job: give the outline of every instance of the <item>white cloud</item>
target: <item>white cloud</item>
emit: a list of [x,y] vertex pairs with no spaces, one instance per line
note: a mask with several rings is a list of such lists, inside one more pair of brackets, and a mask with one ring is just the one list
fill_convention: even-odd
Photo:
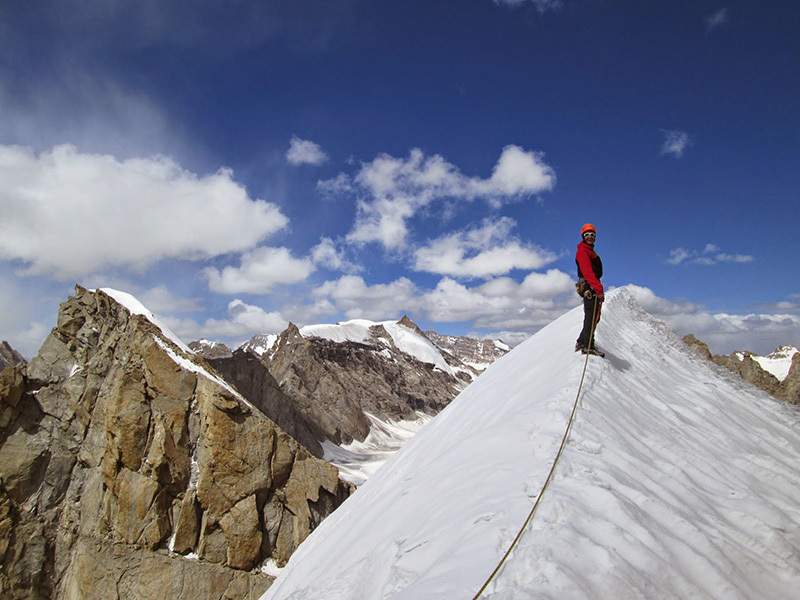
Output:
[[199,312],[203,310],[201,299],[195,298],[180,298],[173,295],[166,286],[162,284],[140,294],[137,297],[148,309],[155,313],[192,312]]
[[241,293],[262,294],[270,293],[275,285],[296,283],[304,280],[315,270],[312,261],[306,258],[299,259],[292,256],[291,251],[285,248],[260,247],[241,255],[240,267],[225,266],[221,271],[212,267],[205,269],[210,289],[215,292],[233,294]]
[[335,281],[329,281],[315,290],[314,295],[320,300],[326,299],[337,311],[341,311],[349,318],[365,318],[377,320],[394,318],[403,313],[425,315],[431,321],[445,323],[473,320],[476,327],[494,329],[516,329],[530,333],[560,315],[580,301],[574,291],[574,284],[570,276],[553,268],[545,273],[531,273],[521,283],[507,277],[496,278],[477,286],[470,287],[449,277],[442,278],[434,289],[421,290],[405,277],[387,284],[368,285],[361,276],[344,276]]
[[328,281],[314,290],[313,294],[320,300],[326,300],[339,311],[343,312],[348,318],[362,318],[374,320],[380,320],[393,318],[404,312],[414,312],[419,305],[418,292],[415,285],[408,278],[401,278],[393,282],[386,284],[367,285],[362,277],[353,275],[346,275],[334,281]]
[[706,265],[713,265],[721,263],[737,263],[739,264],[752,262],[756,259],[751,255],[739,254],[733,254],[725,252],[721,252],[719,247],[713,244],[707,244],[702,251],[690,250],[679,247],[670,251],[670,257],[666,262],[673,265],[678,265],[685,262]]
[[288,162],[295,166],[304,164],[315,165],[319,165],[325,163],[328,159],[327,155],[317,143],[307,140],[303,140],[294,135],[290,142],[290,146],[285,155]]
[[280,312],[268,312],[259,307],[247,304],[237,298],[228,304],[227,311],[230,319],[208,319],[202,324],[193,319],[181,319],[162,315],[160,319],[185,342],[201,339],[208,339],[233,344],[234,348],[253,336],[257,334],[277,333],[284,330],[288,325],[289,321],[282,316]]
[[728,22],[728,10],[726,7],[718,10],[708,17],[707,16],[706,21],[707,29],[710,30],[720,26]]
[[327,269],[346,272],[353,273],[363,270],[361,266],[348,261],[344,256],[342,249],[338,248],[333,240],[324,236],[319,243],[311,251],[311,258],[315,264]]
[[662,145],[661,154],[671,154],[676,157],[680,158],[691,143],[688,133],[680,130],[662,130],[664,137],[664,141]]
[[554,170],[546,164],[541,153],[525,151],[515,145],[505,147],[489,179],[465,176],[453,165],[438,155],[426,157],[420,149],[413,149],[405,160],[382,154],[370,163],[364,164],[353,179],[340,175],[333,180],[320,182],[319,188],[328,194],[343,193],[358,195],[356,222],[347,237],[348,241],[356,243],[378,242],[388,249],[397,250],[405,246],[408,235],[407,220],[435,201],[470,201],[481,198],[497,208],[505,202],[552,189],[556,181]]
[[505,274],[514,269],[537,269],[555,260],[557,255],[533,245],[523,243],[511,236],[511,232],[516,224],[514,220],[506,217],[495,220],[484,220],[480,227],[442,237],[415,251],[415,270],[457,277],[476,278],[486,278]]
[[0,212],[3,216],[0,259],[22,261],[25,265],[24,274],[52,276],[60,280],[76,278],[113,265],[142,269],[165,258],[200,260],[231,252],[246,250],[285,226],[288,220],[276,205],[260,200],[252,200],[242,186],[234,181],[230,170],[224,169],[202,177],[183,169],[167,157],[119,160],[112,156],[80,153],[72,145],[63,145],[36,156],[30,149],[16,146],[0,146]]

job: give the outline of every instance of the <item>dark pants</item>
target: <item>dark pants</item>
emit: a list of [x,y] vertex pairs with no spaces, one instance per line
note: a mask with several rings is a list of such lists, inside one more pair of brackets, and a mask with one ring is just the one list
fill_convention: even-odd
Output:
[[583,348],[590,348],[594,347],[594,336],[592,335],[593,323],[593,314],[595,328],[600,319],[602,301],[598,300],[595,295],[590,299],[584,298],[583,302],[584,306],[584,321],[583,328],[578,338],[577,345]]

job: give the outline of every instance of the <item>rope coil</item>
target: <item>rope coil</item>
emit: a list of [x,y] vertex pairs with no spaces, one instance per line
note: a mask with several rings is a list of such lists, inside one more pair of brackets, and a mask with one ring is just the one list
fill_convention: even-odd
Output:
[[[567,427],[559,448],[549,473],[541,490],[525,521],[507,550],[493,571],[473,598],[472,600],[478,600],[490,583],[498,573],[521,538],[524,532],[531,521],[540,501],[549,485],[569,436],[576,412],[588,364],[589,354],[587,351],[580,382]],[[597,296],[595,295],[594,300],[592,324],[589,340],[591,345],[593,338],[596,324],[597,304]]]

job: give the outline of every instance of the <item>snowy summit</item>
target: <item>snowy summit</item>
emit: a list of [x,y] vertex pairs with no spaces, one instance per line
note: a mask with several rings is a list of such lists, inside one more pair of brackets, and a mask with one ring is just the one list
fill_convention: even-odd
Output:
[[[303,543],[263,599],[270,600],[323,598],[347,600],[473,598],[503,557],[541,494],[537,508],[513,551],[482,594],[482,598],[645,598],[794,599],[800,586],[800,509],[796,500],[800,482],[800,414],[697,355],[669,329],[643,312],[629,291],[623,288],[608,294],[596,340],[607,358],[590,357],[580,396],[579,387],[586,357],[572,351],[582,319],[582,307],[565,314],[495,363],[393,457]],[[556,461],[577,398],[577,410],[564,450]],[[547,489],[541,492],[555,463]]]

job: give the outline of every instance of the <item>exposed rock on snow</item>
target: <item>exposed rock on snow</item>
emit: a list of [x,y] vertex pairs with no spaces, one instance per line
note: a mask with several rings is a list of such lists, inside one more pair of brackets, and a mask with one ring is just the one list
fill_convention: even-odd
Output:
[[224,343],[211,341],[203,339],[189,343],[189,349],[194,353],[206,359],[228,358],[232,356],[232,351]]
[[703,598],[791,600],[800,588],[800,510],[796,501],[800,482],[800,411],[776,400],[693,353],[675,334],[643,312],[628,289],[609,292],[597,334],[597,344],[607,352],[605,360],[573,353],[573,342],[584,320],[581,307],[556,320],[494,364],[400,450],[301,545],[263,600],[380,598],[409,599],[472,598],[501,559],[540,494],[567,428],[586,360],[588,364],[575,422],[553,476],[531,521],[505,565],[485,591],[484,598],[656,599]]
[[737,351],[729,355],[712,355],[707,345],[690,334],[682,340],[699,352],[706,358],[731,371],[738,374],[745,380],[779,399],[792,404],[800,404],[800,352],[793,346],[782,346],[767,356],[760,356],[747,351]]
[[428,331],[424,334],[438,347],[448,352],[462,363],[468,365],[479,373],[484,371],[487,367],[507,353],[511,348],[499,340],[482,340],[466,337],[441,335],[432,331]]
[[352,487],[339,479],[335,467],[312,456],[186,348],[133,297],[113,290],[91,292],[78,287],[75,295],[61,305],[57,325],[31,363],[4,370],[0,376],[0,585],[3,598],[183,598],[255,598],[270,584],[260,569],[267,560],[281,566],[310,531],[349,495]]

